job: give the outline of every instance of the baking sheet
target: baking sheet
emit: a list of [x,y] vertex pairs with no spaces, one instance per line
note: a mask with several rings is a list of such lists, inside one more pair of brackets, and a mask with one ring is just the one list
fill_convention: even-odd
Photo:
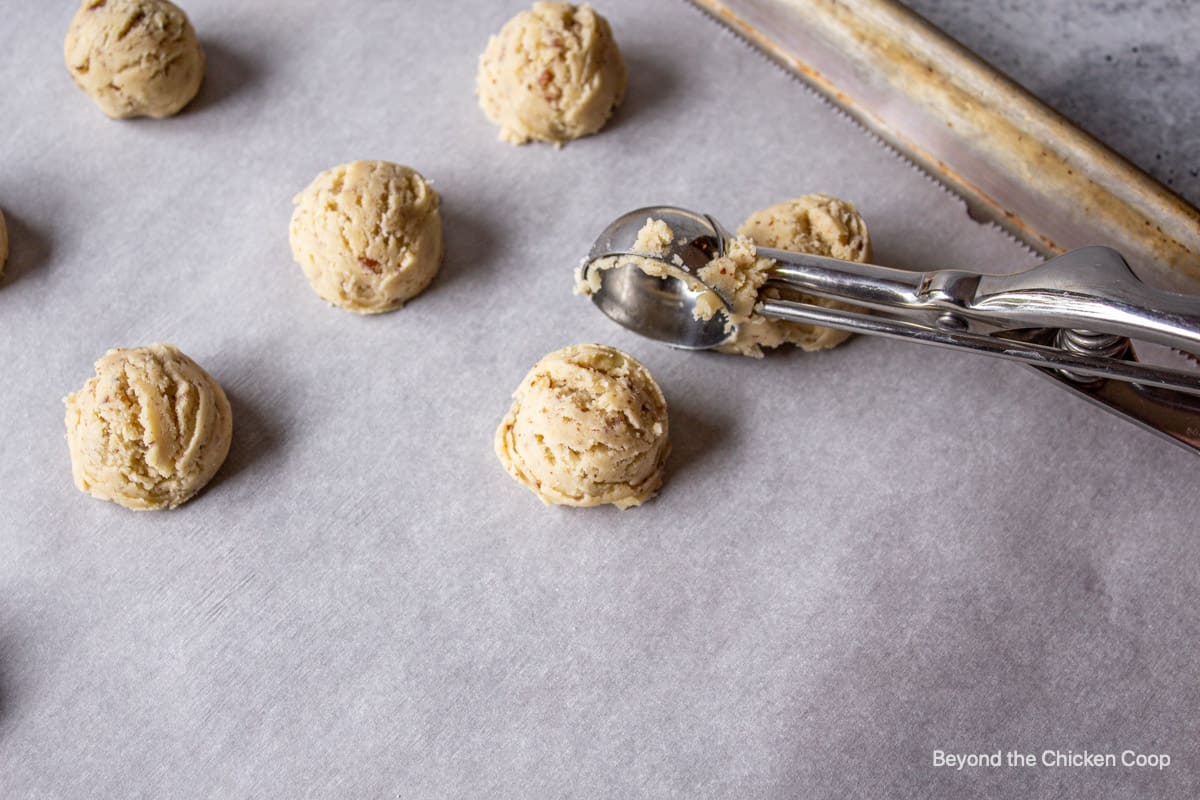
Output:
[[[110,122],[73,86],[60,60],[70,4],[22,4],[4,10],[0,204],[9,220],[13,253],[0,289],[3,457],[0,461],[0,797],[154,796],[345,797],[1084,797],[1117,790],[1151,798],[1195,795],[1199,560],[1194,458],[1013,365],[862,337],[828,354],[781,353],[761,361],[673,351],[621,331],[571,291],[571,271],[605,222],[636,206],[669,202],[708,212],[732,227],[752,210],[806,191],[827,191],[859,204],[883,264],[1021,269],[1034,258],[999,231],[972,223],[960,204],[686,3],[604,2],[631,71],[628,99],[606,131],[560,150],[502,144],[471,95],[478,52],[520,4],[191,1],[186,5],[209,56],[209,76],[196,104],[171,121]],[[669,399],[674,452],[662,497],[636,510],[546,508],[505,474],[491,451],[492,434],[525,370],[546,351],[587,340],[628,349],[653,371]],[[60,405],[107,348],[172,340],[224,383],[235,411],[231,456],[208,491],[172,514],[136,514],[78,493],[71,483]],[[433,287],[399,313],[363,319],[317,301],[289,256],[290,199],[322,168],[366,157],[416,166],[441,192],[448,252]],[[1167,752],[1169,768],[934,768],[936,751]]]

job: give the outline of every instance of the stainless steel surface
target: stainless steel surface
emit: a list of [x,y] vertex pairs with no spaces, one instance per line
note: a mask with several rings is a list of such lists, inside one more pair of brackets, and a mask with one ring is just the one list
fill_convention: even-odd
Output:
[[[1021,362],[1062,379],[1061,384],[1186,446],[1196,448],[1200,419],[1200,374],[1141,362],[1127,347],[1130,337],[1185,351],[1200,352],[1200,298],[1161,291],[1143,284],[1117,252],[1105,247],[1087,247],[1060,256],[1028,270],[1005,275],[988,275],[962,270],[909,271],[760,247],[758,254],[776,261],[764,286],[796,290],[861,306],[861,313],[784,300],[766,300],[755,307],[764,316],[901,339]],[[589,252],[589,262],[633,256],[630,262],[601,272],[601,283],[591,297],[598,308],[624,328],[688,350],[721,346],[737,334],[719,318],[700,320],[692,313],[698,298],[707,290],[729,305],[729,299],[702,282],[695,272],[711,258],[725,252],[726,231],[712,217],[673,207],[647,207],[622,216],[603,231]],[[661,257],[630,252],[639,228],[648,218],[661,219],[671,226],[676,238]],[[668,277],[647,276],[636,264],[647,257],[657,262]],[[1135,391],[1125,392],[1106,385],[1115,381],[1136,384]]]
[[724,244],[729,235],[716,219],[680,208],[663,206],[652,206],[636,209],[620,216],[607,226],[597,238],[589,252],[588,259],[592,260],[615,253],[626,252],[637,238],[639,232],[649,218],[661,219],[670,227],[676,237],[664,255],[668,261],[677,256],[686,270],[700,269],[712,259],[724,253]]
[[726,314],[719,312],[708,320],[694,318],[693,310],[702,296],[711,290],[694,288],[684,277],[650,275],[633,262],[600,272],[601,290],[592,295],[593,302],[609,317],[626,329],[632,330],[647,338],[687,350],[709,349],[730,338],[726,328]]
[[1200,43],[1195,36],[1198,6],[1188,0],[1141,0],[1118,3],[1098,3],[1093,0],[1008,0],[986,4],[973,0],[902,0],[903,4],[959,42],[1194,205],[1200,200],[1200,106],[1194,102],[1195,87],[1200,85]]
[[990,335],[938,329],[914,322],[784,301],[766,301],[760,305],[760,313],[774,318],[820,325],[860,333],[910,341],[1010,360],[1045,369],[1066,370],[1080,375],[1136,383],[1200,396],[1200,375],[1182,370],[1159,367],[1122,359],[1074,352],[1054,345],[1057,331],[1053,329],[1026,329],[1006,335]]
[[1141,276],[1164,288],[1193,291],[1200,285],[1200,212],[896,0],[691,0],[695,4],[743,36],[886,142],[962,196],[974,217],[995,222],[1047,256],[1091,244],[1111,245],[1127,255]]
[[1200,428],[1196,405],[1191,398],[1119,380],[1101,379],[1081,383],[1060,370],[1034,368],[1047,378],[1068,386],[1088,401],[1133,422],[1142,428],[1192,450],[1200,450]]
[[728,300],[712,289],[698,285],[692,273],[723,253],[727,234],[715,219],[677,208],[649,207],[634,210],[617,218],[598,236],[588,255],[589,263],[602,258],[637,255],[628,250],[649,217],[664,220],[676,236],[662,260],[672,275],[662,276],[650,275],[633,263],[617,266],[600,272],[601,290],[592,294],[593,302],[608,316],[619,324],[648,338],[682,349],[708,349],[728,339],[731,334],[726,331],[726,318],[722,312],[706,320],[696,318],[692,311],[702,296],[714,294],[728,306]]
[[[1130,339],[1121,336],[1077,329],[1059,329],[1055,337],[1055,345],[1065,351],[1087,355],[1095,355],[1111,358],[1123,358],[1130,348]],[[1090,384],[1100,380],[1095,376],[1069,370],[1058,370],[1062,375],[1077,383]]]
[[952,313],[968,321],[970,329],[1010,329],[1036,327],[1081,329],[1147,340],[1188,351],[1200,351],[1200,297],[1156,290],[1139,279],[1118,252],[1106,247],[1084,247],[1052,259],[1027,271],[1003,275],[988,275],[960,270],[941,270],[919,273],[763,248],[758,253],[778,262],[768,282],[889,312],[945,314]]

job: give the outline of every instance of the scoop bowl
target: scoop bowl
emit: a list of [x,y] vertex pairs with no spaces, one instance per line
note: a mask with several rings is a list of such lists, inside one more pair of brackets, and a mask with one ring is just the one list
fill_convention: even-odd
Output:
[[[698,319],[693,312],[703,297],[710,306],[714,295],[719,299],[722,309],[728,309],[728,299],[696,278],[696,272],[714,258],[724,255],[728,233],[709,216],[670,206],[652,206],[629,212],[610,223],[597,238],[588,255],[585,272],[602,260],[613,259],[612,265],[598,270],[599,286],[591,289],[592,302],[608,317],[626,329],[677,348],[689,350],[709,349],[730,341],[737,333],[727,324],[729,315],[723,310],[708,319]],[[648,219],[662,220],[671,228],[675,238],[662,255],[639,253],[632,249],[640,231]],[[638,262],[648,258],[661,268],[662,275],[649,274]]]

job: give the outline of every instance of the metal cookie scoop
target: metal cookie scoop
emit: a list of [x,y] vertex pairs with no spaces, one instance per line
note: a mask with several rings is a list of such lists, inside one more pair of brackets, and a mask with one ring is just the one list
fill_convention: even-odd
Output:
[[[909,340],[1023,362],[1096,403],[1195,451],[1200,451],[1200,372],[1153,365],[1142,359],[1156,347],[1200,354],[1200,297],[1159,291],[1140,281],[1119,253],[1105,246],[1076,249],[1024,272],[993,276],[958,270],[915,272],[759,247],[758,255],[775,260],[763,288],[784,288],[842,301],[863,309],[855,312],[783,300],[764,299],[754,309],[763,316]],[[584,271],[605,259],[591,291],[593,302],[610,318],[636,333],[685,349],[708,349],[732,341],[738,334],[727,318],[730,299],[695,276],[712,258],[724,255],[728,234],[712,217],[673,207],[648,207],[620,216],[600,234],[590,251]],[[660,257],[631,252],[630,248],[648,217],[666,222],[675,238]],[[702,320],[693,313],[698,305],[715,306],[726,311]],[[647,257],[654,263],[653,275],[645,269]]]

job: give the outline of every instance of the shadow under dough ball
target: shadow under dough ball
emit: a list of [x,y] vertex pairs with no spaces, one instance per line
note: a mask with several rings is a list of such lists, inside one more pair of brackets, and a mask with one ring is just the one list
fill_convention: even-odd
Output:
[[225,393],[217,381],[173,345],[160,343],[138,348],[109,350],[95,365],[96,374],[81,389],[65,398],[67,436],[74,480],[80,490],[133,510],[157,510],[174,508],[187,501],[209,482],[226,458],[232,439],[232,412]]
[[0,276],[3,276],[4,268],[6,264],[9,250],[7,227],[5,218],[1,209],[0,212]]
[[142,116],[161,118],[176,114],[195,97],[203,80],[205,69],[205,57],[190,21],[182,10],[167,0],[84,0],[72,20],[64,45],[66,66],[75,82],[108,117],[118,119]]

